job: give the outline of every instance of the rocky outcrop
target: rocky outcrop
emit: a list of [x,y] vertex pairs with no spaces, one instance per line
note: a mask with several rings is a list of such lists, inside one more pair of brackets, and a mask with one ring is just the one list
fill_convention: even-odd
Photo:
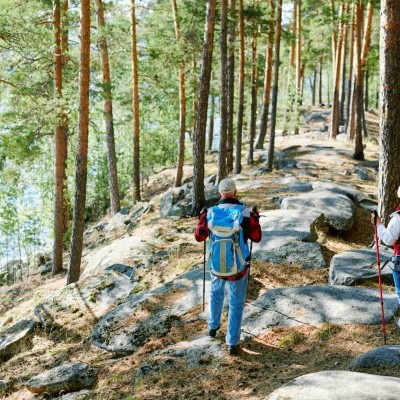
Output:
[[374,368],[381,367],[391,367],[398,368],[400,365],[400,345],[386,345],[374,349],[356,358],[350,363],[349,368],[354,369]]
[[[315,325],[324,323],[347,324],[381,324],[381,311],[379,291],[372,289],[337,286],[304,286],[302,287],[292,287],[269,290],[245,308],[242,327],[244,336],[260,335],[275,326]],[[391,321],[399,306],[395,294],[384,293],[385,321]]]
[[357,399],[392,400],[396,399],[400,390],[400,379],[398,378],[347,371],[320,371],[322,372],[313,373],[302,376],[295,379],[266,397],[266,400],[332,400]]
[[28,390],[36,394],[57,395],[61,393],[65,393],[77,391],[84,389],[89,389],[94,385],[97,374],[97,370],[89,365],[84,363],[80,363],[76,364],[65,364],[63,365],[44,372],[32,378],[25,383]]
[[22,319],[12,326],[0,332],[0,361],[5,361],[12,357],[16,354],[30,347],[31,343],[31,339],[37,326],[37,322],[32,319]]

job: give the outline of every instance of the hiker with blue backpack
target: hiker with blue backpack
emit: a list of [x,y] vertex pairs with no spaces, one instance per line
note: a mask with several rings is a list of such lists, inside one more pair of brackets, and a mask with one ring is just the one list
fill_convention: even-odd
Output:
[[258,243],[261,239],[262,234],[259,222],[259,214],[256,208],[251,211],[237,199],[237,194],[235,181],[231,179],[223,179],[218,186],[221,199],[213,208],[202,210],[195,232],[195,239],[199,242],[206,241],[209,236],[208,257],[208,264],[211,274],[211,289],[208,321],[209,335],[215,337],[220,326],[224,297],[225,283],[229,288],[229,304],[228,325],[226,339],[229,355],[238,355],[242,319],[247,289],[251,256],[249,247],[248,240]]

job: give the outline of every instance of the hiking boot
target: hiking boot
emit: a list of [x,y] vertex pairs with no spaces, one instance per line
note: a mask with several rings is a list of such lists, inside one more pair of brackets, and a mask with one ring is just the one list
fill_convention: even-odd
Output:
[[234,346],[228,346],[228,354],[232,356],[235,356],[239,354],[240,347],[238,346],[240,345],[236,345]]
[[218,330],[220,327],[219,327],[215,329],[210,329],[209,332],[209,336],[215,338]]

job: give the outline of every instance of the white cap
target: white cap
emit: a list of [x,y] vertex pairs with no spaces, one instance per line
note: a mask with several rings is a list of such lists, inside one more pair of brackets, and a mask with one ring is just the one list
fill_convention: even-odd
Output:
[[236,185],[234,180],[228,178],[220,181],[219,186],[218,184],[219,192],[222,194],[233,194],[236,190]]
[[399,185],[397,192],[397,197],[399,197],[400,199],[400,187]]

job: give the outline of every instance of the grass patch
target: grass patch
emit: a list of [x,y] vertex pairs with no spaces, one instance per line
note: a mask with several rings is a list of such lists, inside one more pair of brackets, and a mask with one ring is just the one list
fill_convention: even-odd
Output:
[[278,345],[283,348],[288,348],[296,345],[303,342],[305,339],[305,335],[300,332],[294,329],[292,329],[285,335],[281,337],[278,341]]
[[315,332],[315,335],[317,339],[321,341],[325,341],[331,337],[334,334],[338,333],[341,329],[342,328],[338,325],[327,323],[323,325],[321,329]]

